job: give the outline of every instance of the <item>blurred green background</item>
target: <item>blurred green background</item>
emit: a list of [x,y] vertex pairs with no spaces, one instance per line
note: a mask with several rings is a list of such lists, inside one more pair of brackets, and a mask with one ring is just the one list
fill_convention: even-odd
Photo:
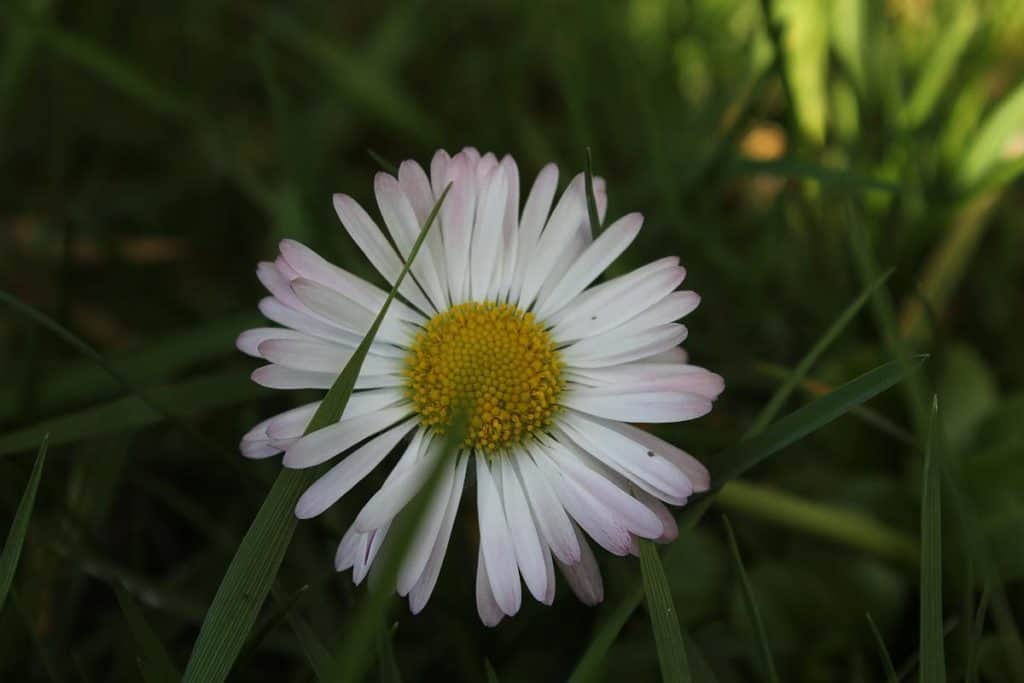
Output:
[[[150,3],[7,0],[0,19],[0,287],[71,329],[178,417],[169,423],[58,337],[7,306],[0,310],[0,534],[19,503],[42,433],[51,433],[50,454],[13,592],[0,618],[0,680],[136,680],[140,675],[113,585],[131,593],[180,668],[207,607],[279,464],[242,461],[234,444],[253,423],[310,397],[262,390],[247,380],[254,364],[232,348],[236,333],[258,322],[255,263],[273,257],[277,239],[295,237],[357,274],[372,273],[333,215],[330,193],[343,190],[371,207],[375,159],[428,161],[435,149],[468,146],[514,155],[527,179],[551,160],[570,178],[592,150],[595,172],[608,180],[610,217],[642,210],[646,226],[613,275],[665,254],[679,254],[704,304],[688,320],[692,359],[726,376],[727,389],[710,418],[657,431],[715,467],[714,453],[740,440],[781,380],[876,274],[895,269],[883,288],[825,352],[787,406],[793,408],[908,348],[931,354],[920,377],[792,447],[725,491],[697,530],[680,538],[684,559],[668,571],[680,620],[720,682],[765,680],[720,515],[731,515],[782,681],[879,681],[884,671],[864,613],[871,612],[897,668],[916,678],[922,403],[939,394],[948,483],[967,515],[943,501],[946,649],[950,678],[960,681],[975,660],[985,681],[1024,680],[1024,653],[1017,625],[1024,616],[1024,214],[1024,5],[1017,0],[651,0],[531,3],[493,2],[258,3],[189,0]],[[479,625],[474,603],[475,522],[464,506],[437,592],[421,617],[397,607],[390,639],[404,680],[482,680],[489,659],[502,681],[563,680],[572,671],[598,626],[640,579],[637,561],[602,556],[607,606],[585,609],[561,583],[553,608],[531,603],[495,631]],[[291,606],[329,645],[343,642],[362,592],[331,570],[330,557],[361,496],[351,496],[319,520],[300,523],[280,576]],[[300,644],[272,602],[258,639],[239,659],[234,680],[312,681]],[[658,659],[643,609],[630,618],[601,667],[605,680],[658,680]]]

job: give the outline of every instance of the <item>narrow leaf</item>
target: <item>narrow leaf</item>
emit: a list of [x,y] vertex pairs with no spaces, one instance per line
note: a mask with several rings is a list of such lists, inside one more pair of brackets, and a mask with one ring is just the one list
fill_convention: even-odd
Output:
[[663,681],[667,683],[680,683],[692,681],[690,671],[677,614],[672,598],[666,575],[656,548],[652,542],[647,540],[640,540],[640,561],[648,612],[650,616]]
[[377,630],[377,646],[379,665],[379,683],[401,683],[401,674],[393,646],[391,629],[387,628],[386,622],[382,620]]
[[593,184],[592,159],[591,149],[587,146],[586,151],[585,178],[585,188],[589,221],[590,225],[591,234],[596,237],[601,231],[601,224],[599,216]]
[[766,632],[751,584],[744,565],[732,526],[727,517],[723,515],[723,520],[727,533],[730,548],[742,586],[745,605],[758,642],[762,669],[767,679],[773,683],[778,683],[778,678]]
[[37,457],[27,485],[17,509],[2,552],[0,552],[0,614],[2,612],[7,596],[12,584],[23,546],[42,474],[48,446],[48,439],[44,437],[38,451]]
[[936,434],[940,427],[938,401],[936,396],[933,400],[931,419],[922,475],[921,530],[922,539],[921,560],[920,638],[920,680],[924,683],[942,683],[946,680],[942,610],[941,508],[941,461]]
[[497,674],[492,664],[489,659],[485,658],[484,661],[485,669],[488,683],[499,683],[499,679]]
[[[221,583],[205,618],[185,672],[185,681],[225,681],[255,621],[276,576],[296,526],[294,507],[302,493],[318,474],[319,468],[292,470],[283,468],[240,545]],[[341,417],[354,388],[360,369],[386,313],[431,227],[450,188],[450,183],[436,202],[388,296],[368,332],[328,392],[305,430],[307,434],[337,422]]]
[[120,584],[114,589],[135,648],[137,663],[145,683],[174,683],[181,680],[181,676],[159,638],[150,626],[143,613],[128,593]]
[[758,160],[740,157],[731,161],[731,172],[738,174],[768,175],[816,181],[826,185],[849,189],[875,190],[895,193],[900,191],[900,187],[897,183],[855,172],[848,169],[832,168],[793,158],[786,158],[774,160]]
[[285,616],[296,635],[301,647],[317,678],[322,683],[332,683],[337,680],[339,664],[327,647],[314,633],[309,625],[295,611],[288,611]]
[[878,647],[881,661],[886,674],[886,679],[887,683],[899,683],[899,680],[883,638],[874,621],[869,612],[866,617],[874,638]]

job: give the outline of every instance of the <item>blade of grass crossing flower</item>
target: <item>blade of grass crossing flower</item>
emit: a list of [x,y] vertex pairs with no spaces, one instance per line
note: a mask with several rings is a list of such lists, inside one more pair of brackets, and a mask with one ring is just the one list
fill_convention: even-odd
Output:
[[115,588],[116,595],[135,647],[137,664],[144,680],[148,683],[174,683],[181,680],[181,676],[159,638],[150,626],[141,610],[128,593],[122,586],[118,585]]
[[[715,461],[724,463],[711,491],[701,496],[692,498],[679,519],[680,530],[692,528],[712,503],[716,493],[723,485],[779,451],[893,386],[909,374],[899,363],[891,362],[866,373],[792,413],[770,426],[759,436],[742,442],[716,457]],[[592,680],[598,675],[602,661],[620,631],[643,598],[643,592],[638,588],[627,596],[599,628],[570,678],[571,683],[581,683]],[[678,542],[667,549],[665,561],[669,565],[677,557]]]
[[671,594],[670,588],[657,550],[652,542],[640,539],[640,559],[645,597],[655,639],[662,679],[665,683],[688,683],[692,680],[676,609]]
[[[193,649],[184,677],[185,681],[223,681],[229,673],[259,613],[278,571],[296,526],[294,507],[302,493],[319,473],[319,467],[302,470],[282,470],[241,543],[212,602]],[[361,366],[386,313],[433,223],[450,189],[450,184],[437,200],[374,322],[325,397],[305,430],[306,434],[338,422],[354,389]]]
[[597,207],[593,183],[592,160],[591,148],[587,147],[586,152],[585,177],[585,189],[589,221],[592,235],[596,237],[600,233],[601,229],[599,214]]
[[374,563],[370,579],[370,590],[353,617],[346,643],[338,658],[344,668],[337,681],[353,683],[363,680],[370,663],[370,655],[373,651],[374,625],[383,619],[392,596],[401,565],[418,529],[427,508],[443,479],[443,474],[450,460],[459,457],[472,457],[467,453],[460,454],[459,448],[465,437],[468,425],[468,415],[461,410],[454,418],[441,444],[440,451],[422,488],[393,522],[387,537]]
[[922,547],[921,551],[920,642],[920,679],[922,683],[943,683],[946,679],[942,611],[941,507],[941,456],[938,452],[936,433],[939,427],[938,398],[934,396],[922,478],[921,525]]
[[2,552],[0,552],[0,612],[1,614],[7,598],[20,557],[41,479],[48,446],[48,438],[44,437],[38,451],[35,463],[27,485],[17,509]]
[[888,651],[881,634],[869,612],[867,613],[866,618],[879,650],[879,656],[881,660],[883,668],[886,674],[886,683],[899,683],[899,679]]
[[778,683],[778,678],[765,629],[751,584],[747,575],[732,526],[727,517],[723,515],[723,520],[727,533],[730,548],[741,583],[746,608],[757,638],[762,669],[767,680],[773,683]]
[[862,291],[858,297],[843,311],[839,317],[818,340],[802,359],[760,412],[754,424],[747,433],[749,437],[759,433],[774,419],[793,391],[805,378],[813,365],[832,344],[861,309],[874,291],[886,281],[891,274],[891,269]]

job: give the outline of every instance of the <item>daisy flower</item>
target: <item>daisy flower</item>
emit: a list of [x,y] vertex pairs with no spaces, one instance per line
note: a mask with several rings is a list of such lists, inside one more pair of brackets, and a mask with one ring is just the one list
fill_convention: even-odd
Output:
[[[307,468],[338,459],[300,498],[294,514],[304,519],[322,514],[396,451],[401,452],[378,491],[370,497],[340,541],[335,560],[337,571],[352,570],[357,585],[367,576],[393,521],[425,483],[457,406],[468,406],[468,432],[456,456],[447,460],[398,573],[396,588],[416,614],[424,608],[436,584],[462,498],[474,498],[479,527],[476,593],[479,616],[489,627],[520,610],[523,583],[534,598],[549,605],[555,595],[555,564],[583,603],[596,604],[604,598],[601,576],[587,537],[614,555],[638,554],[637,538],[672,541],[678,529],[667,504],[678,506],[709,486],[709,472],[689,454],[629,423],[673,423],[705,415],[723,388],[722,377],[689,363],[681,346],[688,332],[678,321],[699,305],[697,293],[677,290],[686,273],[676,257],[663,258],[624,275],[593,284],[638,235],[643,216],[628,213],[595,237],[590,230],[583,174],[572,179],[556,201],[557,167],[543,167],[521,205],[519,173],[515,161],[467,148],[453,156],[437,151],[427,172],[413,160],[402,163],[396,176],[378,172],[373,186],[386,233],[353,198],[335,194],[334,206],[344,228],[383,278],[393,284],[434,204],[448,183],[452,185],[438,217],[369,350],[343,417],[337,423],[303,437],[318,402],[264,420],[242,438],[241,452],[250,459],[283,454],[283,467]],[[334,265],[297,241],[283,240],[277,260],[258,264],[257,275],[270,294],[258,307],[277,326],[246,331],[237,339],[240,350],[268,363],[252,372],[255,383],[277,389],[328,389],[351,356],[387,297],[383,290]],[[595,197],[602,220],[606,205],[605,182],[594,179]]]

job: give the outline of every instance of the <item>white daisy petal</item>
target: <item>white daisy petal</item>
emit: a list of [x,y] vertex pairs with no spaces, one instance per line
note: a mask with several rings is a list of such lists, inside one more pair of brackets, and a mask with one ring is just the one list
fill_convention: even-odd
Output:
[[[366,335],[377,316],[375,312],[328,288],[313,281],[300,278],[292,282],[292,288],[299,300],[309,309],[343,328],[360,335]],[[412,325],[391,314],[389,309],[383,320],[375,338],[388,342],[406,346],[414,336],[416,328]]]
[[[399,168],[398,180],[402,190],[413,208],[420,230],[425,225],[435,203],[436,198],[429,179],[421,166],[412,160],[403,161]],[[448,295],[448,282],[446,268],[446,259],[441,228],[432,227],[427,236],[425,243],[447,301]]]
[[589,606],[594,606],[601,603],[604,597],[603,582],[597,562],[591,549],[579,530],[574,527],[574,532],[577,536],[581,551],[580,560],[574,564],[569,564],[559,561],[559,567],[571,589],[583,603]]
[[515,272],[513,276],[509,294],[509,301],[519,301],[527,267],[532,260],[541,231],[548,219],[558,180],[558,167],[554,164],[548,164],[539,173],[526,200],[519,225]]
[[409,594],[410,611],[414,614],[418,614],[426,605],[432,593],[437,581],[450,539],[456,514],[461,500],[467,467],[470,458],[468,454],[460,454],[456,467],[456,472],[441,527],[433,544],[431,552],[420,578],[413,587]]
[[445,184],[451,183],[451,189],[441,209],[441,225],[446,256],[446,269],[449,280],[449,290],[452,303],[461,303],[467,300],[469,295],[469,259],[476,202],[475,171],[467,155],[459,153],[447,164],[445,172]]
[[356,417],[352,417],[304,436],[287,449],[283,461],[285,467],[300,469],[317,465],[324,462],[409,415],[413,411],[408,404],[401,404]]
[[442,469],[436,488],[427,504],[422,517],[418,522],[413,538],[404,558],[397,577],[397,592],[403,597],[407,595],[419,579],[425,568],[444,520],[449,501],[452,495],[451,487],[454,481],[457,467],[457,459],[453,458],[441,465]]
[[[334,199],[334,208],[345,229],[377,270],[389,282],[393,285],[402,269],[402,262],[372,219],[355,200],[345,194],[335,194]],[[436,311],[412,279],[405,278],[399,287],[399,292],[411,303],[425,313],[432,314]]]
[[583,339],[563,349],[561,353],[562,359],[568,367],[591,368],[614,366],[637,361],[677,346],[687,337],[687,328],[674,322],[651,329],[635,332],[626,327]]
[[486,569],[482,544],[478,553],[476,582],[476,598],[478,613],[483,624],[488,627],[494,627],[503,619],[505,615],[502,609],[498,604],[491,588],[491,581]]
[[650,451],[671,461],[686,474],[693,486],[694,492],[702,492],[710,489],[710,476],[707,469],[698,461],[689,454],[650,433],[628,424],[605,421],[605,425],[635,441]]
[[353,524],[358,531],[367,532],[390,522],[413,498],[423,487],[437,463],[440,453],[435,449],[428,449],[428,453],[412,463],[408,469],[395,473],[393,479],[386,481],[362,509]]
[[473,231],[470,255],[470,295],[475,300],[486,300],[496,268],[500,271],[499,257],[503,242],[504,216],[508,191],[507,181],[504,173],[496,165],[480,182],[480,192]]
[[633,241],[641,228],[643,216],[637,212],[625,216],[614,223],[601,234],[572,265],[563,275],[549,295],[540,302],[536,313],[543,318],[549,316],[562,308],[594,281],[614,260],[618,258]]
[[530,508],[518,477],[511,463],[510,457],[506,456],[500,459],[499,464],[502,473],[501,482],[505,510],[515,552],[515,557],[524,581],[535,599],[543,601],[548,592],[547,575],[543,556],[547,553],[541,542]]
[[667,390],[675,390],[697,394],[714,400],[724,388],[723,377],[698,366],[673,363],[654,363],[645,358],[642,362],[629,363],[615,366],[595,368],[574,368],[567,373],[573,383],[601,389],[608,392]]
[[[294,369],[338,374],[346,366],[354,351],[325,341],[309,339],[273,339],[259,343],[258,350],[261,356],[270,362]],[[379,356],[367,353],[360,371],[369,374],[385,374],[402,372],[402,361],[396,358]]]
[[[353,349],[358,347],[363,337],[340,327],[319,317],[311,311],[300,311],[287,307],[274,297],[266,297],[259,302],[259,309],[262,314],[273,322],[320,339],[332,342]],[[404,358],[406,351],[395,346],[375,340],[371,345],[370,350],[373,354]]]
[[292,330],[280,328],[254,328],[241,333],[236,340],[236,348],[252,357],[263,358],[258,349],[259,344],[270,339],[282,339],[305,340],[310,338],[306,335]]
[[519,230],[519,199],[520,185],[518,168],[514,160],[510,155],[506,155],[501,161],[501,167],[505,175],[507,184],[506,203],[502,230],[503,236],[502,253],[500,276],[495,277],[491,290],[488,294],[488,300],[506,301],[512,285],[518,256]]
[[579,560],[580,548],[569,517],[551,486],[538,466],[527,453],[523,452],[514,455],[515,464],[522,477],[524,488],[537,521],[537,525],[546,543],[561,562],[573,564]]
[[416,423],[415,419],[408,419],[373,438],[362,446],[355,450],[324,474],[306,490],[297,503],[294,514],[301,519],[307,519],[317,516],[334,504],[372,471],[398,444],[401,439],[412,430]]
[[579,231],[586,214],[585,200],[583,194],[583,177],[580,173],[570,183],[559,200],[538,240],[531,258],[526,264],[523,285],[518,302],[521,308],[527,309],[532,305],[544,282],[562,254]]
[[476,455],[477,501],[480,530],[480,544],[486,563],[488,577],[494,598],[504,613],[511,616],[518,612],[521,601],[521,589],[513,542],[507,523],[503,504],[489,466],[483,457]]
[[562,405],[590,414],[608,419],[632,422],[653,423],[677,422],[698,418],[710,412],[713,401],[701,395],[676,391],[661,391],[609,393],[605,390],[582,387],[575,387],[568,389],[561,398]]

